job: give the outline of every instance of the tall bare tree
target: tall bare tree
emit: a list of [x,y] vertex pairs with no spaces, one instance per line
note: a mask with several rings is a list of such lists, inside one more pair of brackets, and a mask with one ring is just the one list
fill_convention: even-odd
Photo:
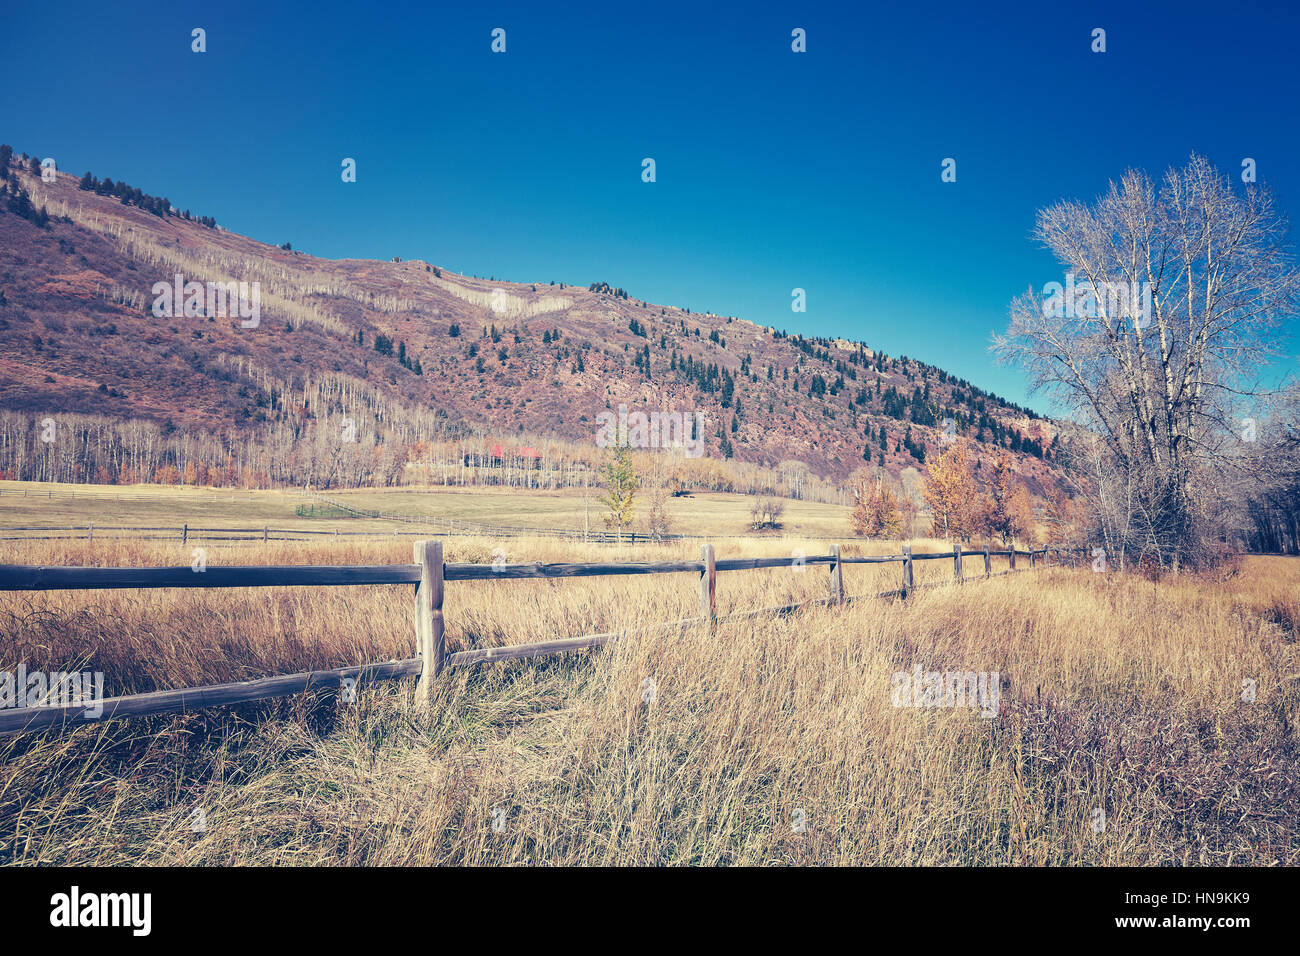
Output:
[[1173,565],[1205,557],[1207,493],[1218,469],[1239,466],[1240,422],[1261,398],[1260,374],[1276,352],[1278,320],[1295,309],[1300,276],[1285,246],[1286,222],[1266,189],[1250,184],[1239,190],[1204,158],[1193,154],[1186,167],[1169,170],[1158,187],[1143,172],[1131,171],[1092,204],[1066,200],[1039,212],[1034,234],[1066,268],[1065,294],[1030,291],[1012,302],[1009,329],[995,340],[995,352],[1026,367],[1033,385],[1065,405],[1075,421],[1097,437],[1107,461],[1097,463],[1096,473],[1123,486],[1104,493],[1125,500],[1124,526],[1100,529],[1123,549],[1133,549]]

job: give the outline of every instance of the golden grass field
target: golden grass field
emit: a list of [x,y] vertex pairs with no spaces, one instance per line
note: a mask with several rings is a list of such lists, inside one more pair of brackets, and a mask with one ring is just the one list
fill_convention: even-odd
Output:
[[[0,861],[10,864],[394,865],[417,864],[831,864],[1120,865],[1300,863],[1300,560],[1252,557],[1217,573],[1161,580],[1056,567],[918,592],[908,603],[865,599],[843,606],[664,630],[635,628],[696,613],[699,591],[694,574],[447,584],[448,650],[632,628],[604,650],[446,672],[427,714],[414,707],[413,681],[362,683],[355,706],[326,692],[181,716],[116,721],[0,739]],[[103,670],[109,695],[414,656],[410,586],[336,588],[0,593],[0,668]],[[893,707],[890,676],[919,664],[926,670],[999,671],[1003,687],[999,714],[990,720],[969,709]],[[607,547],[545,540],[449,538],[446,561],[490,562],[497,547],[511,560],[667,560],[698,557],[698,545]],[[166,542],[5,542],[9,564],[189,565],[191,548]],[[343,542],[213,545],[208,563],[409,563],[411,542]],[[826,567],[718,574],[719,614],[825,595]],[[718,557],[826,552],[817,539],[719,541]],[[899,565],[845,566],[845,589],[857,595],[898,587]],[[951,580],[952,561],[917,562],[917,584]],[[896,553],[898,543],[867,543],[852,551]],[[1254,703],[1241,700],[1244,679],[1257,681]],[[194,808],[203,808],[205,829],[192,831]],[[912,542],[918,550],[943,550],[942,542]]]
[[[84,528],[92,521],[95,525],[180,527],[181,523],[227,528],[316,530],[392,532],[393,522],[360,518],[299,518],[294,509],[310,501],[294,492],[153,485],[109,486],[0,481],[0,530],[18,527]],[[520,527],[602,531],[602,510],[594,490],[585,505],[580,491],[533,491],[488,487],[468,489],[424,488],[330,490],[326,495],[358,509],[482,524]],[[748,535],[749,512],[754,498],[749,495],[700,492],[689,497],[669,499],[666,505],[676,533],[728,536]],[[783,533],[832,539],[849,536],[849,507],[788,499],[783,522]]]

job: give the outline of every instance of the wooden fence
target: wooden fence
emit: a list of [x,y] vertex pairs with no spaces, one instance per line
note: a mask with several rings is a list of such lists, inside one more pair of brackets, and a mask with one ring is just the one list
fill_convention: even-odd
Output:
[[[703,545],[700,560],[652,563],[446,564],[441,540],[421,540],[414,544],[414,563],[407,565],[345,566],[230,566],[138,568],[0,565],[0,591],[31,591],[156,588],[213,588],[406,584],[415,586],[416,658],[269,677],[257,680],[114,697],[94,702],[93,714],[83,702],[73,706],[46,706],[0,709],[0,734],[37,730],[57,724],[188,711],[339,687],[351,682],[417,677],[416,700],[426,706],[433,693],[433,682],[444,670],[502,660],[528,658],[599,647],[627,632],[593,634],[557,640],[446,653],[443,605],[446,582],[460,581],[683,573],[699,575],[700,616],[646,626],[664,628],[764,614],[783,614],[808,605],[837,604],[856,599],[846,593],[842,568],[847,564],[901,563],[901,588],[861,597],[905,599],[918,588],[938,585],[914,585],[913,564],[920,560],[953,560],[953,583],[964,582],[966,561],[982,557],[982,578],[992,577],[991,558],[1008,557],[1010,573],[1016,570],[1017,557],[1027,558],[1031,569],[1050,555],[1073,560],[1086,549],[993,550],[914,553],[906,546],[899,555],[843,557],[839,545],[832,545],[829,554],[819,556],[716,559],[712,545]],[[829,566],[827,598],[717,617],[716,605],[717,572],[786,568],[802,564]]]
[[[351,530],[308,528],[274,528],[269,526],[233,528],[217,528],[193,526],[123,526],[99,525],[91,522],[84,526],[29,526],[0,528],[0,541],[103,540],[138,540],[187,542],[192,539],[235,541],[304,541],[323,536],[327,537],[392,538],[430,535],[430,525],[442,533],[504,538],[525,537],[546,537],[597,544],[630,544],[688,540],[706,540],[704,535],[669,534],[653,535],[643,532],[584,531],[573,529],[531,528],[524,526],[493,526],[452,519],[418,519],[413,517],[406,523],[422,525],[421,530]],[[383,513],[377,520],[406,521]],[[747,537],[743,535],[717,535],[713,538]]]
[[[232,528],[219,528],[192,526],[123,526],[97,525],[92,522],[85,526],[59,527],[22,527],[0,528],[0,541],[97,540],[127,540],[177,541],[183,544],[191,540],[226,541],[304,541],[325,538],[356,537],[368,539],[428,536],[429,530],[349,530],[309,528],[278,529],[269,526]],[[22,532],[11,535],[6,532]]]

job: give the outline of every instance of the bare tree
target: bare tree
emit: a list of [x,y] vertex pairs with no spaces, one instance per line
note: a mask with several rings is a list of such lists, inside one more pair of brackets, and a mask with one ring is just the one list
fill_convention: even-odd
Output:
[[1296,305],[1300,276],[1284,245],[1286,222],[1266,190],[1250,185],[1240,192],[1202,157],[1193,155],[1185,168],[1169,170],[1158,188],[1143,172],[1129,171],[1092,205],[1070,200],[1039,211],[1035,235],[1067,269],[1065,293],[1032,290],[1012,302],[1009,329],[995,340],[995,352],[1026,367],[1033,385],[1064,404],[1075,421],[1101,441],[1094,477],[1113,486],[1103,493],[1124,506],[1099,516],[1108,537],[1168,564],[1201,559],[1207,533],[1205,492],[1222,469],[1240,465],[1238,422],[1267,392],[1257,384],[1262,370],[1276,351],[1276,325]]
[[673,522],[667,506],[670,498],[671,468],[666,455],[660,454],[650,456],[645,472],[645,487],[647,491],[646,531],[655,542],[662,541],[667,534],[671,533]]
[[1250,457],[1249,468],[1241,470],[1243,487],[1240,494],[1242,536],[1251,550],[1300,555],[1300,382],[1292,382],[1288,388],[1281,391],[1266,417],[1258,423],[1257,445]]
[[750,511],[751,519],[750,524],[751,530],[780,529],[785,507],[784,501],[778,498],[755,496],[752,503]]

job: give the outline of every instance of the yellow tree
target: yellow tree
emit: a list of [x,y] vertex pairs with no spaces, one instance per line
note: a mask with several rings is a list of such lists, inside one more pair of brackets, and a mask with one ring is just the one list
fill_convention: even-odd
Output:
[[969,541],[978,525],[977,491],[969,459],[966,441],[956,441],[940,457],[927,463],[925,476],[921,484],[921,493],[932,511],[932,534],[939,537]]
[[1027,492],[1018,479],[1010,456],[1002,452],[993,464],[992,476],[988,493],[983,502],[983,528],[989,535],[1001,538],[1004,546],[1026,533],[1032,520],[1032,508]]
[[899,514],[897,497],[884,481],[883,475],[877,477],[873,483],[866,475],[858,473],[852,485],[855,502],[851,517],[854,533],[859,536],[878,538],[896,538],[901,534],[902,520]]

